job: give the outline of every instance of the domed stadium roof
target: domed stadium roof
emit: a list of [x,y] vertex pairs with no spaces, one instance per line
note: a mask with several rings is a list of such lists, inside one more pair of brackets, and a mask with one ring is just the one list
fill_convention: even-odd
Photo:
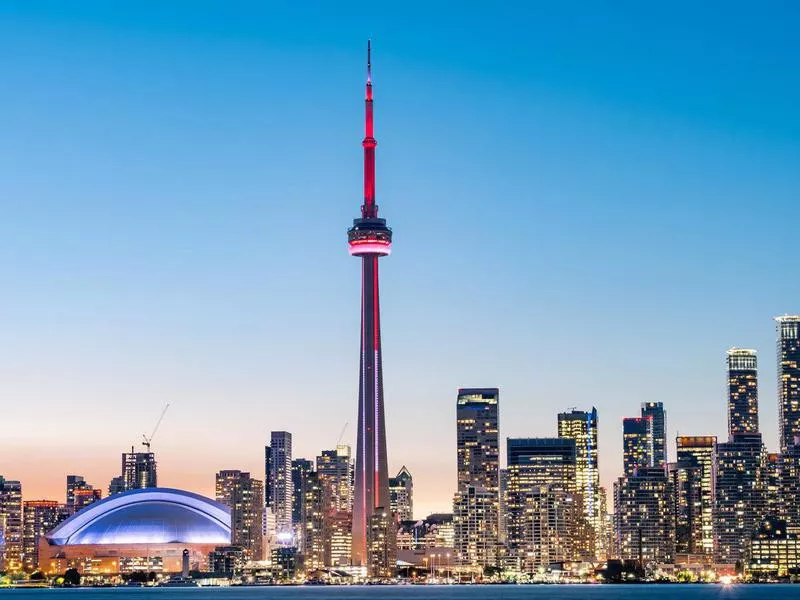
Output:
[[231,543],[231,515],[228,507],[196,494],[171,488],[146,488],[113,495],[101,501],[91,504],[62,523],[44,536],[50,544],[61,545],[117,544],[150,544],[171,543],[227,545]]

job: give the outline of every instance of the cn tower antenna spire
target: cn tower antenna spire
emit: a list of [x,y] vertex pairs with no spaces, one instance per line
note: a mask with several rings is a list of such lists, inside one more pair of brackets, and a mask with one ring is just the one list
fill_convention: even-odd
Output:
[[365,137],[362,143],[364,151],[364,203],[362,207],[362,217],[367,218],[377,218],[377,206],[375,202],[375,148],[377,143],[374,137],[373,112],[373,99],[371,69],[371,40],[368,40],[367,55],[367,73],[365,103]]

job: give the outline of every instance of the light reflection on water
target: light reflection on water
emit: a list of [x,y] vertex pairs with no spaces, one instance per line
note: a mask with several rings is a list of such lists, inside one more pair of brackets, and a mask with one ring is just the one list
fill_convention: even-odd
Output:
[[676,598],[683,600],[778,600],[800,599],[800,585],[523,585],[498,585],[490,586],[469,585],[461,586],[299,586],[204,588],[93,588],[71,589],[24,589],[0,591],[2,595],[13,595],[19,597],[54,595],[92,600],[120,600],[124,597],[131,600],[252,600],[258,599],[283,600],[321,600],[329,598],[335,600],[390,600],[408,598],[416,600],[522,600],[530,598],[536,600],[665,600]]

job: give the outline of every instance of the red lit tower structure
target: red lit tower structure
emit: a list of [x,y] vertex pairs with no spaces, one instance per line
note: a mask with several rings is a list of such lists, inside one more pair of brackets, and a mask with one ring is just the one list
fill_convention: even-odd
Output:
[[360,257],[362,265],[361,326],[358,429],[354,490],[352,541],[352,565],[369,567],[372,562],[370,554],[370,530],[374,530],[375,517],[389,512],[390,508],[383,392],[380,323],[378,258],[390,254],[392,234],[384,219],[378,217],[378,208],[375,202],[375,153],[376,141],[374,137],[370,46],[368,42],[366,94],[365,101],[365,136],[362,143],[364,151],[364,199],[361,209],[361,218],[354,219],[353,226],[348,231],[349,252],[353,256]]

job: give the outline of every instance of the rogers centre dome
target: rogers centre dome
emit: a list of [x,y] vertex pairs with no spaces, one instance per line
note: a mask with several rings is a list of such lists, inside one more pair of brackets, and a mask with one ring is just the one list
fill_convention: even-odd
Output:
[[105,573],[141,569],[136,560],[148,560],[147,568],[153,570],[180,571],[183,550],[187,550],[193,559],[193,568],[201,568],[214,547],[231,545],[231,513],[229,507],[194,493],[168,488],[144,488],[113,495],[103,500],[91,504],[65,521],[45,535],[40,546],[40,566],[56,571],[66,566],[84,567],[93,564]]

